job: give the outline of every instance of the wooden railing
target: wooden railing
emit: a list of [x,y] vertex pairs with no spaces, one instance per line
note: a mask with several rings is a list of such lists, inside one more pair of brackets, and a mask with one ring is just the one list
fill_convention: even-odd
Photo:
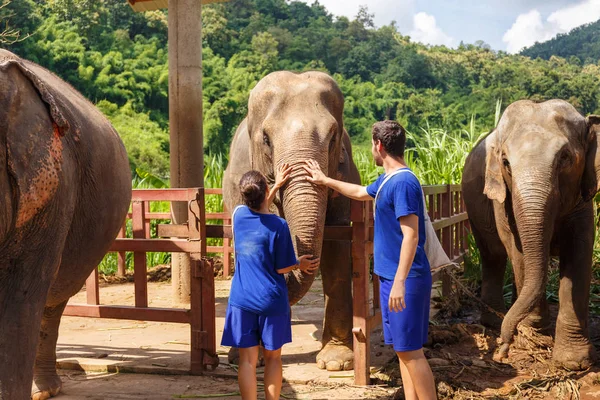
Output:
[[[191,373],[200,373],[207,367],[215,367],[219,364],[216,350],[214,274],[212,262],[206,258],[207,252],[223,253],[224,275],[230,274],[231,237],[231,216],[227,213],[205,213],[205,195],[222,195],[221,189],[195,189],[133,190],[132,211],[127,218],[132,219],[133,238],[124,238],[124,227],[110,250],[119,253],[119,272],[125,274],[125,252],[130,251],[134,253],[135,307],[100,305],[100,298],[97,268],[86,281],[87,304],[68,305],[64,314],[74,316],[188,323],[191,327]],[[373,250],[373,227],[372,202],[352,202],[351,213],[352,226],[326,226],[323,240],[352,241],[353,295],[353,324],[355,363],[355,384],[364,385],[369,383],[370,352],[369,341],[371,331],[381,323],[379,304],[379,280],[375,275],[371,276],[371,258]],[[146,252],[189,252],[192,263],[191,274],[191,309],[162,309],[148,307]],[[459,262],[467,248],[467,234],[468,222],[459,185],[424,186],[430,217],[445,251],[451,259]],[[151,201],[183,201],[188,203],[188,221],[184,224],[158,224],[156,238],[150,238],[151,219],[171,220],[171,213],[153,213],[149,211]],[[434,271],[433,281],[442,280],[443,293],[450,291],[450,283],[443,271]],[[223,238],[223,246],[207,246],[207,238]],[[207,225],[206,220],[223,220],[221,225]]]
[[[132,220],[133,238],[124,238],[122,232],[109,250],[120,254],[120,260],[125,261],[125,252],[134,252],[134,280],[135,306],[115,306],[101,305],[97,269],[95,269],[86,282],[87,304],[71,304],[66,307],[64,315],[72,316],[152,321],[190,324],[191,331],[190,373],[200,375],[207,367],[216,368],[219,362],[216,352],[215,303],[214,278],[212,261],[206,258],[206,247],[204,192],[201,188],[189,189],[134,190],[132,194],[132,211],[129,216]],[[146,252],[180,252],[189,254],[191,263],[190,274],[191,297],[189,309],[148,307],[147,273]],[[165,213],[147,213],[148,204],[153,201],[184,202],[188,207],[188,219],[185,224],[158,226],[158,238],[150,238],[150,220],[154,218],[167,219]]]

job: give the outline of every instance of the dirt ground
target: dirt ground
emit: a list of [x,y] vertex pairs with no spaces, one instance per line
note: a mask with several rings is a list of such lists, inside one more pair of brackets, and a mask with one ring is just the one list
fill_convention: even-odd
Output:
[[[189,367],[189,329],[187,325],[64,317],[61,326],[58,350],[58,366],[65,368],[61,370],[64,387],[61,399],[106,399],[239,398],[235,369],[227,363],[227,348],[218,347],[221,363],[213,376],[193,377],[184,374]],[[456,291],[452,296],[434,304],[435,313],[430,326],[430,339],[425,351],[435,376],[440,399],[600,399],[600,368],[595,367],[587,371],[573,372],[555,368],[551,361],[552,338],[523,328],[510,350],[510,358],[503,363],[494,362],[492,357],[497,345],[498,332],[479,326],[479,306],[475,300],[463,291]],[[381,330],[374,331],[371,340],[373,385],[367,388],[353,387],[352,372],[333,373],[319,370],[313,361],[320,348],[319,338],[322,326],[323,298],[320,282],[316,281],[310,292],[293,310],[293,342],[283,348],[284,378],[283,399],[403,399],[397,361],[390,347],[384,346]],[[102,304],[133,305],[133,287],[131,283],[103,284],[100,292]],[[216,280],[217,342],[220,343],[230,280]],[[149,283],[150,306],[170,307],[171,286],[168,282]],[[592,338],[600,348],[600,319],[593,317],[591,325]],[[70,303],[83,303],[86,297],[83,290]]]

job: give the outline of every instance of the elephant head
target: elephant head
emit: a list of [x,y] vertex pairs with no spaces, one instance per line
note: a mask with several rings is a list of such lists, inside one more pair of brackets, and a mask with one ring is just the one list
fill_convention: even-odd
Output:
[[[305,179],[305,175],[299,165],[311,158],[318,161],[323,171],[330,176],[336,175],[340,161],[344,156],[343,95],[334,80],[326,74],[319,72],[296,74],[289,72],[275,72],[262,79],[250,94],[248,109],[248,133],[250,137],[250,153],[251,167],[262,172],[273,183],[274,173],[279,165],[286,163],[295,168],[291,178],[283,188],[277,206],[288,222],[298,256],[308,254],[320,257],[328,198],[327,188],[313,185]],[[296,271],[295,275],[291,273],[287,276],[290,301],[295,303],[308,291],[313,280],[313,276]]]
[[518,101],[508,107],[487,143],[484,193],[497,204],[496,211],[501,210],[508,218],[508,227],[513,233],[516,245],[522,251],[525,268],[521,273],[522,285],[518,298],[505,317],[502,326],[502,339],[507,347],[518,325],[544,297],[548,260],[555,223],[571,211],[582,201],[589,201],[599,189],[600,160],[596,135],[600,119],[594,115],[586,119],[567,102],[558,99],[539,103],[528,101]]
[[4,146],[0,150],[0,159],[6,167],[6,172],[0,176],[0,188],[4,197],[0,214],[0,240],[6,237],[11,227],[21,228],[29,221],[45,206],[55,193],[58,187],[62,162],[63,136],[71,131],[68,112],[38,76],[27,66],[26,62],[18,58],[14,54],[0,49],[0,132]]

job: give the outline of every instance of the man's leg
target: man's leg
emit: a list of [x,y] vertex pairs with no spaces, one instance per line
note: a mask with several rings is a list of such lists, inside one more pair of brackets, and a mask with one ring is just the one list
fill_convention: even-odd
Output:
[[259,348],[257,345],[253,347],[239,349],[239,360],[238,379],[241,395],[244,400],[257,400],[257,394],[256,365],[257,364]]
[[406,366],[399,356],[399,361],[400,369],[403,385],[405,397],[405,400],[418,400],[418,399],[412,379]]
[[264,373],[265,396],[267,400],[279,400],[282,384],[282,371],[281,348],[280,349],[271,351],[271,350],[264,349],[265,366]]
[[[411,379],[411,383],[416,393],[416,398],[420,400],[436,400],[437,398],[435,384],[433,375],[422,348],[418,350],[402,352],[396,352],[401,364],[401,367],[404,365]],[[404,385],[407,385],[403,372],[402,376]]]

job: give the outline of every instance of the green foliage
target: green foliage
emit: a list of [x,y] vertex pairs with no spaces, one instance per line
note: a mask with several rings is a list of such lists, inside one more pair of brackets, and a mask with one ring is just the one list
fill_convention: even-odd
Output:
[[[554,50],[543,60],[491,51],[486,44],[462,45],[455,51],[442,46],[429,47],[414,43],[400,33],[396,24],[375,28],[367,8],[363,7],[354,19],[333,17],[318,1],[310,5],[299,1],[269,0],[234,0],[224,4],[213,4],[203,8],[203,91],[204,135],[207,153],[226,153],[235,130],[246,114],[249,91],[268,73],[282,69],[301,71],[316,69],[330,73],[338,82],[345,97],[345,125],[354,143],[369,143],[371,124],[381,119],[396,119],[419,138],[430,126],[439,129],[434,133],[469,131],[472,117],[476,118],[478,131],[489,129],[494,123],[494,105],[499,98],[504,105],[523,98],[538,100],[561,98],[569,101],[583,113],[600,112],[600,67],[594,63],[580,63],[565,52],[567,59],[554,56]],[[164,140],[168,125],[168,97],[167,17],[164,11],[136,13],[122,0],[20,0],[9,3],[0,10],[0,20],[10,21],[10,28],[29,38],[6,46],[11,50],[52,70],[70,83],[95,103],[106,101],[118,107],[103,107],[125,137],[145,137],[145,145],[136,145],[130,139],[126,144],[134,166],[166,177],[168,148]],[[596,41],[590,33],[596,24],[561,37],[590,47]],[[158,143],[149,144],[150,138]]]
[[107,116],[119,134],[124,143],[127,150],[132,170],[140,169],[166,178],[169,174],[169,137],[167,132],[160,127],[158,123],[154,121],[146,114],[138,113],[134,111],[131,103],[126,103],[121,109],[115,104],[102,99],[97,105],[100,110]]
[[521,54],[533,58],[539,57],[547,60],[554,56],[559,56],[568,60],[570,64],[578,65],[583,63],[588,64],[596,64],[598,59],[600,59],[600,21],[599,21],[576,27],[568,33],[558,34],[555,38],[542,43],[538,43],[522,51]]

